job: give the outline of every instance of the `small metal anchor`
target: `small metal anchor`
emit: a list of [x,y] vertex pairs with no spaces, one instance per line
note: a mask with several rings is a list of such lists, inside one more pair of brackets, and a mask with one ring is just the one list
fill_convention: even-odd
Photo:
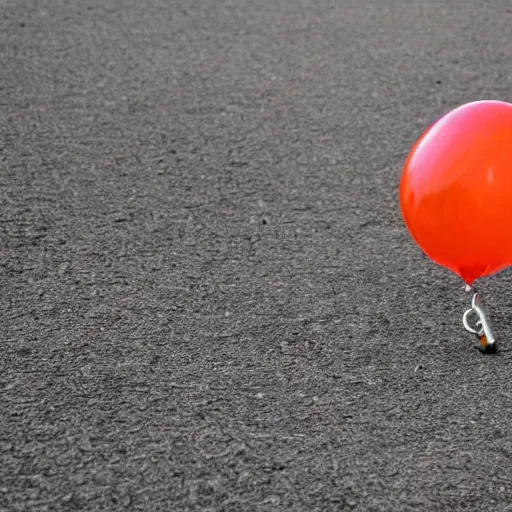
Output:
[[497,353],[497,344],[489,323],[488,317],[482,296],[475,292],[472,299],[472,306],[470,309],[466,310],[463,316],[463,324],[466,330],[479,338],[480,342],[479,350],[483,353]]

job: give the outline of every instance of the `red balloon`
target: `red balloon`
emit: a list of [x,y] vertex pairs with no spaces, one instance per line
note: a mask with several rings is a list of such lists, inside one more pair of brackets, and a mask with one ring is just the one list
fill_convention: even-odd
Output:
[[455,272],[468,284],[472,285],[476,279],[496,273],[512,264],[512,104],[498,101],[478,101],[458,107],[442,117],[425,131],[413,147],[406,161],[400,185],[400,198],[402,213],[407,226],[416,242],[431,259]]

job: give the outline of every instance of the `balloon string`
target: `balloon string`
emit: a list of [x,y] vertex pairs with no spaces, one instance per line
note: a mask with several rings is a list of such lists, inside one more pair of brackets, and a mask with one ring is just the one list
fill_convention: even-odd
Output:
[[487,313],[484,304],[482,296],[475,291],[472,299],[471,308],[465,311],[463,318],[463,324],[466,330],[471,333],[476,335],[480,341],[481,345],[481,350],[485,352],[496,352],[495,338],[490,326]]

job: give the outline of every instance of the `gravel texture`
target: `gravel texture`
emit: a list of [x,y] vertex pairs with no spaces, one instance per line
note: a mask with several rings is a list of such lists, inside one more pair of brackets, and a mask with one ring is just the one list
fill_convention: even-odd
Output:
[[0,0],[0,511],[307,511],[512,511],[512,294],[512,270],[481,281],[501,342],[500,354],[486,357],[473,348],[476,341],[462,329],[461,316],[471,301],[460,280],[424,257],[404,227],[398,201],[398,184],[406,155],[423,129],[453,107],[478,99],[512,100],[512,7],[509,1],[377,0]]

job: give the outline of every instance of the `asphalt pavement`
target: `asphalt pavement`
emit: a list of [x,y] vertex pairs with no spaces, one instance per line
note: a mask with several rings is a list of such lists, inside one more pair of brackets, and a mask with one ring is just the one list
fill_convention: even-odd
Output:
[[336,511],[512,511],[512,270],[484,279],[479,286],[487,300],[501,346],[498,355],[481,355],[461,322],[471,298],[458,277],[430,261],[412,241],[400,214],[398,187],[405,158],[418,136],[438,117],[460,104],[479,99],[512,100],[512,4],[507,0],[458,2],[437,0],[0,0],[0,511]]

